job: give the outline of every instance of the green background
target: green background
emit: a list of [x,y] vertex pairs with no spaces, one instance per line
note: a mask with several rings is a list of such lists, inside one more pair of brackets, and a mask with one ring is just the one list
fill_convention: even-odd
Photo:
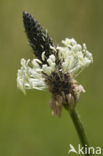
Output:
[[48,29],[50,35],[55,40],[53,41],[60,44],[61,40],[67,37],[71,38],[73,37],[80,43],[86,42],[88,50],[92,52],[94,57],[94,63],[88,68],[79,75],[78,80],[85,88],[87,92],[83,94],[79,103],[77,107],[81,115],[81,118],[84,122],[85,127],[87,131],[88,137],[92,146],[99,146],[103,147],[103,0],[34,0],[0,0],[0,156],[68,156],[69,145],[71,142],[77,149],[77,144],[80,143],[72,122],[67,112],[64,109],[61,118],[51,116],[51,112],[49,107],[50,95],[47,90],[45,91],[41,91],[33,90],[27,91],[27,95],[24,95],[21,91],[17,89],[16,82],[16,76],[18,68],[20,68],[20,59],[24,57],[25,58],[33,58],[32,49],[28,44],[23,25],[22,20],[22,11],[26,10],[38,19],[43,26]]

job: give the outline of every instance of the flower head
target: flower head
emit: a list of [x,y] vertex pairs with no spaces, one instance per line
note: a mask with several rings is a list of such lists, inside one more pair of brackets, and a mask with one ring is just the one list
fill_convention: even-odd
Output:
[[75,78],[82,70],[90,64],[93,60],[92,54],[88,51],[86,46],[84,43],[82,46],[75,41],[75,39],[69,39],[67,38],[61,42],[65,45],[63,47],[57,46],[55,46],[53,42],[50,38],[48,34],[34,18],[29,14],[25,12],[24,11],[23,16],[24,24],[27,36],[29,40],[30,44],[34,51],[34,55],[38,58],[34,58],[31,62],[29,58],[29,60],[21,59],[21,67],[18,71],[17,76],[17,86],[25,93],[26,88],[27,89],[35,89],[42,90],[46,88],[48,88],[52,95],[52,98],[50,104],[52,111],[52,115],[56,114],[60,115],[62,110],[63,106],[69,108],[67,109],[72,109],[79,100],[81,92],[85,92],[85,91],[82,85],[79,85]]

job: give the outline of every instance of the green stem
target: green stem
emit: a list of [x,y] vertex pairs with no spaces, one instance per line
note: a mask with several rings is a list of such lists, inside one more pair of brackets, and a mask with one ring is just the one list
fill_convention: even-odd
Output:
[[[83,123],[81,121],[77,111],[75,110],[77,109],[71,109],[70,111],[70,115],[74,124],[75,127],[80,140],[83,147],[85,147],[86,144],[88,148],[89,146],[86,134],[85,133],[84,126],[83,128]],[[92,154],[85,154],[85,156],[92,156]]]

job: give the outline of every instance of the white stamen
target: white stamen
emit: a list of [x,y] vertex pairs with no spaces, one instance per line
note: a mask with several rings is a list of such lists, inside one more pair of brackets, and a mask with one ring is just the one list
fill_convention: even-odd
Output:
[[62,63],[62,67],[64,71],[65,72],[67,72],[71,73],[74,77],[78,75],[80,72],[92,62],[93,62],[93,58],[91,53],[87,50],[86,44],[82,44],[84,45],[82,46],[75,41],[74,39],[70,39],[67,38],[61,42],[66,46],[64,47],[57,47],[57,48],[59,51],[59,59],[60,59]]
[[45,61],[45,52],[46,51],[42,52],[42,60]]

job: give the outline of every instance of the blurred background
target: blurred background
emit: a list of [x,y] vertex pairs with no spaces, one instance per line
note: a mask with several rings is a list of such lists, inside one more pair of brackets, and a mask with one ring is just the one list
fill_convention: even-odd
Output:
[[24,57],[25,58],[34,58],[32,50],[28,43],[24,30],[22,19],[22,12],[25,10],[30,13],[48,30],[50,35],[53,39],[55,43],[61,44],[60,41],[66,37],[72,38],[73,37],[80,43],[86,42],[88,50],[92,52],[94,57],[94,63],[88,68],[83,71],[78,78],[78,80],[85,88],[87,92],[83,94],[77,108],[80,114],[85,126],[91,146],[99,146],[103,147],[103,76],[103,0],[88,0],[84,1],[80,0],[23,0],[0,0],[0,155],[3,156],[49,156],[68,156],[69,144],[73,144],[77,149],[77,144],[80,143],[77,135],[75,131],[74,126],[67,112],[64,109],[61,118],[51,116],[51,111],[49,107],[50,95],[47,91],[40,92],[42,91],[33,90],[27,91],[27,94],[25,95],[19,90],[17,89],[16,82],[16,76],[18,68],[20,68],[20,59]]

